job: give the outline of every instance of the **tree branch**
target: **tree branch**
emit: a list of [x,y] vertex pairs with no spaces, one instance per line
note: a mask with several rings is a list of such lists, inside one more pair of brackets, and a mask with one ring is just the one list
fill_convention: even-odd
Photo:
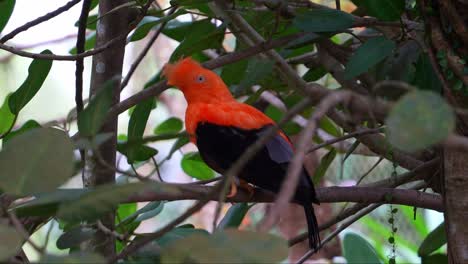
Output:
[[65,4],[64,6],[60,7],[54,11],[47,13],[47,14],[29,22],[17,28],[11,32],[3,36],[0,40],[0,44],[2,44],[9,40],[13,38],[18,34],[22,32],[27,30],[32,27],[49,20],[64,12],[68,10],[75,5],[81,1],[79,0],[72,0]]

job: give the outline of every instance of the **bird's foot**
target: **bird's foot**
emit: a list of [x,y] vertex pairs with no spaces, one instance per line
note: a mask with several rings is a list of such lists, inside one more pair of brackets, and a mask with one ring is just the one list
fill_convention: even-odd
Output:
[[238,181],[234,182],[231,183],[231,189],[228,195],[227,194],[227,198],[231,198],[235,196],[237,193],[239,188],[243,189],[249,193],[249,198],[252,198],[255,192],[255,190],[247,181],[240,179]]

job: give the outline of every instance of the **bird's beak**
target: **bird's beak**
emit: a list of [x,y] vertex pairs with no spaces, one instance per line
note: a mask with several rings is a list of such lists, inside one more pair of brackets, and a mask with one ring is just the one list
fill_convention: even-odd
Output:
[[167,63],[166,63],[163,68],[162,74],[167,80],[168,85],[174,85],[172,78],[172,76],[175,66],[173,64]]

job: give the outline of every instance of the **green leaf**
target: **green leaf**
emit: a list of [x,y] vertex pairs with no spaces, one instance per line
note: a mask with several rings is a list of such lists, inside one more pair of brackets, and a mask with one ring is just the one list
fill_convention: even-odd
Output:
[[117,205],[129,198],[130,195],[137,193],[142,193],[148,191],[166,192],[173,193],[177,191],[170,186],[159,183],[136,182],[138,183],[123,184],[121,185],[106,185],[98,187],[80,197],[79,199],[62,204],[58,213],[58,217],[69,222],[92,221],[97,220],[99,217],[116,209]]
[[[97,25],[98,15],[96,14],[94,15],[89,15],[87,21],[86,28],[92,30],[96,30]],[[75,22],[74,26],[77,27],[79,26],[79,20]],[[94,31],[92,34],[95,33]],[[75,51],[76,53],[76,50]]]
[[10,141],[0,153],[0,188],[7,193],[21,195],[26,195],[51,191],[58,187],[71,177],[73,170],[73,144],[69,137],[62,131],[51,128],[38,128],[26,132],[10,140]]
[[327,74],[327,72],[323,66],[321,66],[311,69],[310,69],[306,72],[302,78],[306,81],[309,82],[313,82],[318,80]]
[[122,226],[127,225],[132,222],[140,222],[151,218],[158,215],[163,210],[164,206],[164,202],[158,201],[154,201],[147,204],[143,207],[132,214],[123,219],[122,222],[117,226]]
[[307,32],[329,32],[340,31],[352,27],[354,22],[353,16],[343,11],[332,9],[312,9],[314,10],[309,10],[297,15],[293,22],[294,25],[301,30]]
[[323,156],[318,167],[316,169],[314,175],[312,179],[314,183],[314,184],[318,184],[321,180],[336,156],[337,152],[335,148],[332,148],[327,154]]
[[173,134],[177,133],[182,130],[183,126],[183,122],[180,119],[175,117],[171,117],[160,124],[154,129],[154,134]]
[[0,2],[0,34],[4,28],[9,20],[10,17],[13,12],[16,0],[3,0],[1,1]]
[[[140,140],[143,136],[148,119],[152,109],[154,105],[154,99],[150,98],[138,104],[135,108],[131,115],[128,125],[128,141],[135,141]],[[127,144],[126,146],[127,148],[124,154],[127,156],[127,160],[130,165],[135,161],[139,161],[146,160],[157,154],[157,151],[149,147],[145,146],[141,144]]]
[[179,240],[190,236],[195,234],[201,236],[209,236],[209,234],[206,230],[202,229],[197,229],[195,228],[191,225],[183,225],[175,228],[170,231],[162,236],[162,237],[156,240],[157,244],[161,247],[165,247]]
[[370,69],[370,68],[386,58],[387,56],[391,55],[396,46],[395,42],[388,39],[384,37],[375,37],[362,44],[351,57],[346,65],[345,72],[344,74],[346,79],[350,79],[363,73]]
[[[221,46],[224,36],[225,28],[221,26],[222,27],[217,27],[208,19],[203,20],[203,22],[197,23],[193,23],[184,34],[184,38],[178,46],[171,56],[170,61],[175,61],[181,58],[206,49],[213,48],[218,48]],[[190,32],[190,34],[186,34],[186,32]]]
[[246,203],[237,203],[233,205],[232,205],[227,212],[223,218],[220,222],[217,227],[218,230],[229,228],[235,228],[239,227],[239,226],[250,208],[250,206]]
[[135,30],[130,39],[131,42],[140,40],[147,36],[150,30],[151,30],[156,26],[164,22],[166,22],[174,19],[179,16],[187,13],[187,11],[183,9],[179,9],[174,13],[170,15],[166,16],[162,18],[157,18],[149,16],[144,17]]
[[455,129],[455,118],[452,110],[442,97],[432,92],[415,90],[402,97],[393,107],[386,120],[388,141],[396,147],[402,150],[410,152],[426,148],[443,140]]
[[378,257],[376,253],[374,248],[363,238],[359,235],[354,233],[346,233],[343,239],[343,254],[348,263],[383,263]]
[[141,161],[145,161],[158,154],[158,150],[155,149],[151,147],[144,145],[133,145],[130,143],[119,143],[117,146],[117,150],[121,153],[127,157],[127,161],[129,164],[133,164],[135,162]]
[[87,263],[91,264],[102,263],[106,263],[106,261],[104,257],[95,253],[83,252],[75,252],[77,253],[72,253],[68,255],[62,256],[48,255],[44,255],[41,259],[40,263],[49,263],[66,264]]
[[9,94],[4,101],[3,105],[0,108],[0,121],[1,119],[0,126],[0,135],[2,135],[8,131],[13,126],[14,126],[15,119],[15,115],[11,113],[8,102]]
[[230,86],[234,84],[239,84],[244,77],[249,61],[247,60],[242,60],[235,63],[230,64],[226,65],[222,68],[221,77],[226,84],[226,85]]
[[199,153],[200,152],[193,152],[185,154],[181,161],[181,166],[185,173],[194,178],[201,180],[205,180],[213,178],[215,176],[215,172],[203,161]]
[[[84,50],[86,51],[94,48],[96,43],[96,32],[93,32],[87,36],[85,42],[85,46]],[[75,47],[69,50],[69,53],[73,55],[76,55],[77,53],[76,45]]]
[[448,262],[448,256],[445,254],[432,254],[434,255],[425,256],[421,256],[421,264],[447,264]]
[[11,139],[24,133],[25,132],[35,128],[40,128],[41,126],[37,121],[33,120],[28,120],[27,122],[22,125],[20,129],[11,132],[3,138],[3,145],[5,146],[7,142],[11,140]]
[[61,235],[58,239],[56,243],[57,248],[60,249],[66,249],[80,246],[81,243],[90,240],[96,232],[96,230],[88,227],[76,226],[67,231]]
[[113,78],[105,82],[101,88],[100,88],[95,96],[91,98],[90,102],[84,110],[78,114],[78,128],[81,136],[90,137],[96,135],[99,131],[102,125],[105,120],[107,113],[112,103],[112,98],[115,86],[116,88],[117,79]]
[[244,76],[239,85],[237,89],[234,90],[234,93],[239,95],[247,89],[249,89],[252,85],[256,84],[263,79],[272,73],[274,65],[274,62],[270,60],[260,59],[252,58],[254,59],[249,60],[247,68]]
[[344,157],[342,161],[344,163],[347,159],[357,148],[360,144],[360,141],[356,140],[349,148],[346,152]]
[[390,21],[399,20],[401,15],[405,8],[405,0],[381,0],[377,1],[373,0],[354,0],[353,2],[359,7],[364,7],[367,12],[367,14],[378,18],[385,21]]
[[0,261],[6,261],[9,257],[13,256],[18,253],[19,249],[20,250],[23,243],[23,240],[17,230],[3,223],[0,223],[0,241],[2,241],[0,244]]
[[[18,89],[12,94],[10,96],[8,100],[11,113],[17,115],[20,111],[36,94],[42,86],[52,66],[52,60],[46,60],[34,59],[30,65],[28,69],[28,75],[26,79]],[[51,50],[45,50],[40,53],[43,54],[52,54]]]
[[280,262],[288,257],[288,249],[286,241],[279,237],[269,234],[245,231],[232,230],[229,229],[217,232],[210,236],[195,234],[189,236],[175,241],[162,252],[162,263],[236,263],[269,263]]
[[447,243],[447,241],[445,229],[445,223],[443,222],[432,231],[428,234],[421,244],[418,250],[418,255],[421,256],[427,256],[429,255]]
[[35,199],[24,203],[17,206],[12,209],[18,217],[35,216],[45,217],[49,217],[55,215],[61,203],[72,201],[79,199],[81,196],[90,191],[89,189],[57,189],[56,191],[36,195]]
[[411,83],[417,87],[421,90],[429,90],[438,93],[442,92],[442,85],[439,79],[430,62],[428,55],[424,53],[421,53],[417,61],[415,66],[416,70],[413,79]]

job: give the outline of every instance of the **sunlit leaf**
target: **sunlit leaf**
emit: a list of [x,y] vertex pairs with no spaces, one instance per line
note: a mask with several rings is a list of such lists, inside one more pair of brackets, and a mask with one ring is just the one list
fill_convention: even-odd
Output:
[[17,136],[24,133],[25,132],[35,128],[40,128],[41,126],[37,121],[33,120],[29,120],[21,126],[18,130],[12,131],[7,135],[3,138],[3,141],[4,147],[8,141]]
[[0,135],[2,135],[5,133],[14,125],[15,115],[11,113],[8,102],[9,95],[8,95],[0,108],[0,121],[1,119],[0,126]]
[[453,130],[455,126],[455,118],[453,112],[450,107],[443,98],[433,92],[417,90],[409,93],[400,99],[393,107],[386,120],[388,141],[396,147],[406,151],[416,151],[428,147],[441,141],[447,137]]
[[[44,82],[47,77],[52,66],[52,60],[48,60],[34,59],[30,65],[28,69],[28,75],[26,79],[22,84],[15,92],[11,94],[8,100],[11,113],[17,115],[20,111],[36,94],[42,86]],[[43,54],[52,54],[51,50],[45,50],[40,53]]]
[[10,141],[0,153],[0,188],[4,191],[11,194],[24,195],[50,191],[58,187],[71,177],[73,170],[73,144],[69,137],[63,132],[59,130],[51,128],[38,128],[26,132],[10,140]]
[[183,126],[183,122],[178,118],[174,117],[171,117],[160,124],[154,129],[154,133],[157,134],[173,134],[177,133],[182,130]]
[[213,178],[215,176],[215,172],[203,161],[199,153],[197,152],[193,152],[185,154],[181,161],[181,166],[185,173],[194,178],[201,180],[205,180]]

